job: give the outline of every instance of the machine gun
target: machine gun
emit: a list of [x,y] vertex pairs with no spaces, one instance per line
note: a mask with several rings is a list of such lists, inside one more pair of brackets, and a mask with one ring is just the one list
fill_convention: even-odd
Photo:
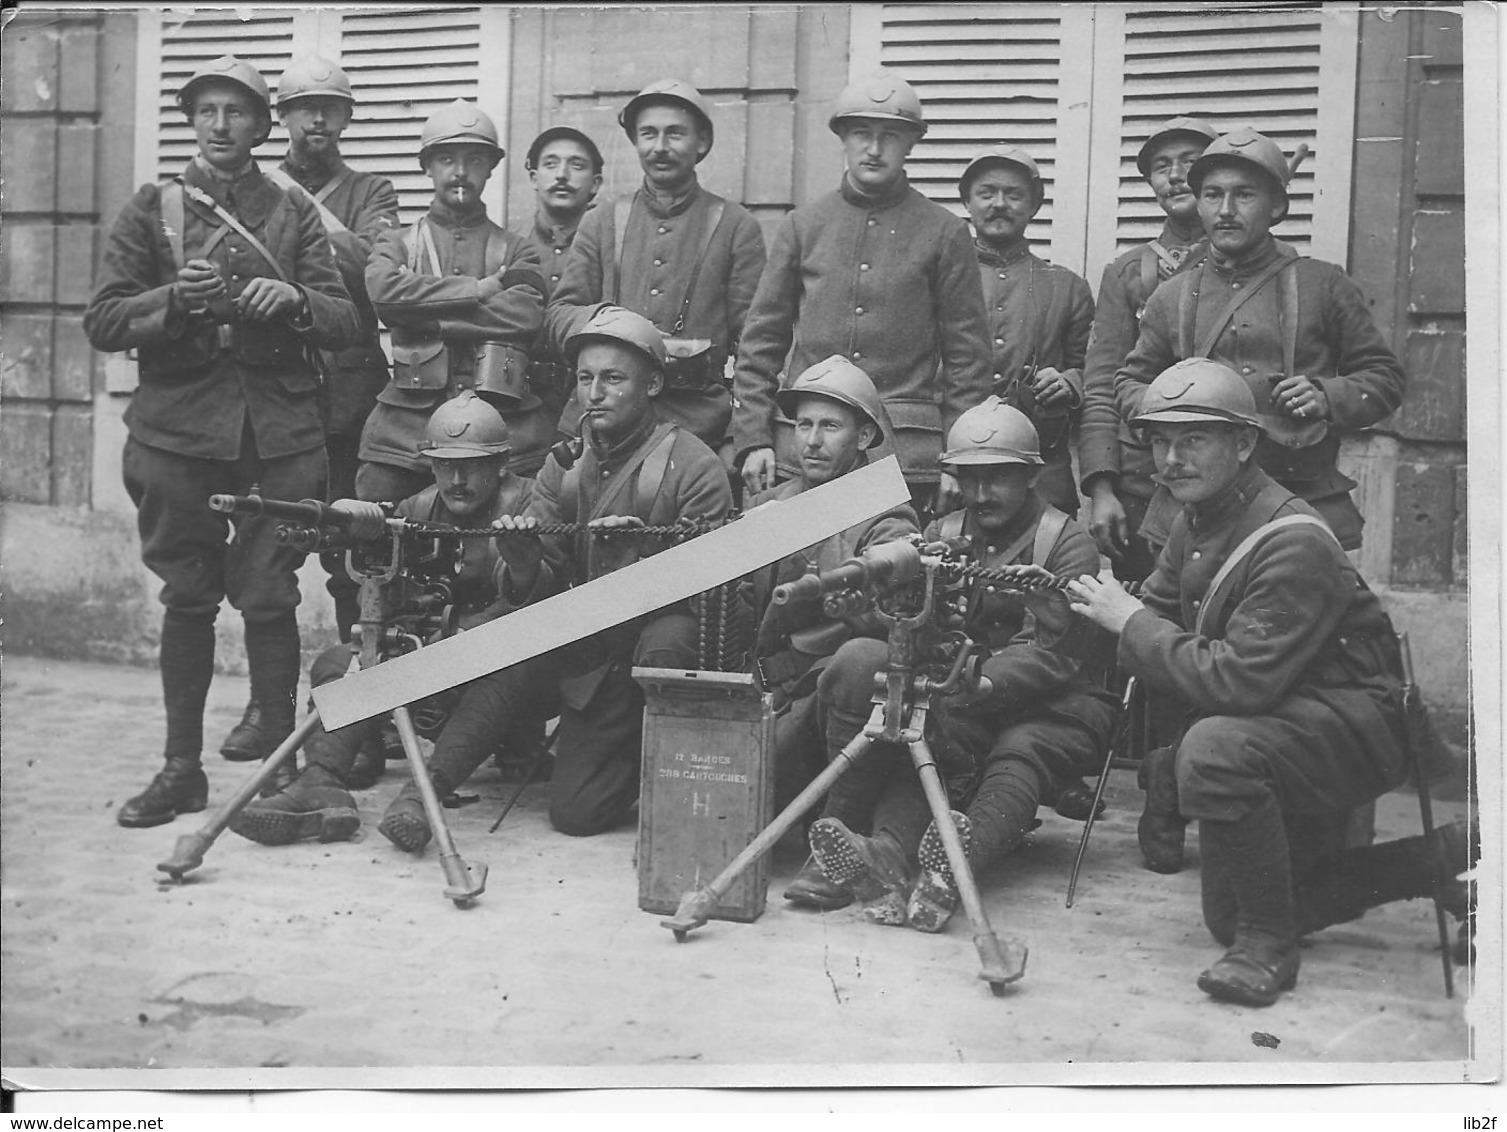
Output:
[[661,922],[681,942],[705,922],[742,872],[763,856],[874,743],[883,740],[908,746],[972,927],[983,978],[996,996],[1023,975],[1028,949],[1019,939],[1000,940],[989,923],[951,815],[946,792],[925,737],[927,714],[940,698],[963,690],[987,692],[986,680],[968,662],[983,655],[963,631],[944,627],[956,610],[957,582],[984,577],[1002,589],[1061,588],[1066,584],[1038,567],[1011,567],[995,570],[969,565],[953,543],[926,543],[915,536],[877,546],[832,570],[809,575],[775,589],[771,599],[779,604],[820,598],[828,615],[842,616],[871,607],[888,627],[886,664],[876,675],[872,714],[862,731],[715,879],[684,895],[674,917]]

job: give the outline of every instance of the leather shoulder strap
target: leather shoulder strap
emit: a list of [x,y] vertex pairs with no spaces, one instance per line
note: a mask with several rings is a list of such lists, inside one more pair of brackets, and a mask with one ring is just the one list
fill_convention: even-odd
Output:
[[[1279,318],[1282,342],[1284,377],[1295,376],[1296,339],[1299,313],[1298,305],[1297,270],[1281,271],[1277,278]],[[1296,263],[1296,258],[1290,262]]]
[[1139,271],[1142,290],[1142,305],[1148,299],[1159,283],[1159,273],[1157,265],[1158,255],[1153,245],[1145,245],[1140,249],[1139,262]]
[[1312,526],[1320,529],[1334,538],[1331,527],[1315,515],[1293,514],[1269,520],[1253,531],[1238,545],[1217,573],[1205,593],[1194,628],[1195,633],[1203,634],[1205,625],[1210,616],[1210,610],[1222,604],[1220,591],[1236,567],[1253,553],[1260,544],[1278,531],[1296,526]]
[[1068,516],[1051,504],[1047,504],[1037,524],[1032,553],[1032,564],[1044,566],[1061,537],[1068,520]]
[[501,269],[510,253],[512,242],[514,238],[512,234],[494,225],[489,224],[483,262],[485,275],[496,275]]
[[1244,286],[1240,293],[1233,298],[1207,331],[1194,356],[1208,357],[1235,313],[1279,273],[1296,262],[1297,257],[1284,255],[1264,268]]
[[283,269],[269,250],[251,232],[209,195],[191,185],[182,184],[183,192],[191,199],[202,206],[210,209],[228,229],[233,230],[261,255],[277,277],[284,282],[288,281]]
[[613,303],[619,303],[621,299],[621,275],[623,254],[627,228],[633,204],[637,197],[637,192],[631,196],[617,198],[614,204],[613,219],[613,234],[612,285],[611,290]]
[[[337,184],[348,178],[351,170],[347,169],[324,186],[320,193],[312,196],[305,191],[304,194],[315,207],[328,234],[332,235],[349,231],[346,227],[323,202]],[[296,188],[303,189],[281,167],[273,167],[264,174],[271,181],[286,191]]]
[[648,523],[666,475],[678,427],[672,424],[644,461],[638,476],[635,494],[635,513],[641,515]]
[[159,186],[161,222],[173,256],[175,267],[182,268],[186,262],[184,242],[184,230],[186,218],[182,182],[171,180]]
[[695,286],[711,244],[725,212],[725,201],[719,200],[710,208],[700,243],[697,258],[687,283],[687,287],[677,320],[671,332],[671,336],[679,336],[683,331],[686,318],[693,298]]
[[312,198],[316,204],[323,204],[337,189],[350,180],[354,173],[350,167],[345,167],[333,178],[322,187]]

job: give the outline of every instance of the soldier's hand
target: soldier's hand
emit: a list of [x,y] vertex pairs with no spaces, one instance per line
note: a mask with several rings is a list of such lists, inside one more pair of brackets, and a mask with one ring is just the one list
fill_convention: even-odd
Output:
[[539,525],[538,520],[533,517],[504,515],[494,520],[490,526],[501,533],[495,539],[500,559],[506,563],[516,583],[531,585],[543,558],[543,547],[536,533]]
[[1300,419],[1321,420],[1329,418],[1330,408],[1328,399],[1323,389],[1304,375],[1297,375],[1279,380],[1272,388],[1272,403],[1287,415]]
[[242,317],[251,321],[266,321],[286,315],[295,315],[300,313],[306,301],[301,291],[291,283],[268,277],[258,277],[250,280],[235,302]]
[[330,504],[330,510],[343,517],[342,528],[353,538],[360,540],[374,540],[380,538],[385,532],[385,515],[380,505],[374,502],[349,499],[340,499]]
[[745,458],[741,469],[745,490],[750,494],[755,494],[773,487],[776,474],[776,461],[773,448],[765,447],[750,451]]
[[599,517],[587,523],[587,530],[594,532],[609,532],[640,528],[646,525],[642,519],[637,516],[629,515],[615,515]]
[[1069,584],[1066,591],[1072,611],[1085,617],[1118,636],[1132,615],[1145,608],[1140,600],[1129,595],[1115,578],[1106,574],[1102,576],[1083,575]]
[[1100,551],[1112,560],[1119,561],[1123,559],[1128,548],[1130,535],[1128,518],[1123,505],[1116,495],[1110,482],[1104,478],[1096,478],[1089,491],[1089,503],[1088,520],[1090,531]]
[[1067,378],[1059,371],[1052,367],[1041,367],[1028,384],[1038,405],[1045,409],[1067,409],[1074,399],[1074,391]]
[[955,477],[946,471],[941,471],[939,480],[935,510],[936,516],[941,516],[959,508],[962,504],[961,490]]
[[224,281],[213,264],[203,259],[190,260],[178,269],[176,284],[179,296],[189,311],[203,310],[212,300],[222,297],[226,291]]

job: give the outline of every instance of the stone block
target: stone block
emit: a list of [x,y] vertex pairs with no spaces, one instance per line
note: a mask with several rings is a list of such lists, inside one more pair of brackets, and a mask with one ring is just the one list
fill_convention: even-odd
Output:
[[0,394],[7,402],[17,398],[45,400],[50,396],[51,386],[50,378],[53,364],[53,316],[44,314],[24,314],[7,311],[0,315]]
[[57,132],[58,161],[57,165],[56,210],[62,213],[94,217],[99,211],[95,195],[96,165],[95,140],[100,127],[92,124],[60,126]]
[[66,27],[60,34],[60,77],[59,110],[66,113],[85,114],[98,112],[99,106],[99,53],[100,31],[93,17],[89,22]]
[[1395,416],[1381,426],[1410,439],[1446,441],[1463,441],[1465,436],[1466,387],[1464,330],[1436,325],[1412,330],[1407,335],[1404,358],[1407,381],[1403,402]]
[[1424,196],[1464,196],[1463,82],[1456,80],[1424,82],[1417,88],[1418,116],[1415,183],[1417,194]]
[[1392,581],[1394,585],[1445,588],[1449,585],[1455,530],[1455,468],[1447,465],[1412,463],[1399,465],[1394,505]]
[[36,10],[31,13],[21,13],[8,22],[0,42],[0,74],[4,75],[5,110],[12,113],[48,111],[57,109],[59,91],[58,38],[55,13]]
[[[588,47],[591,88],[596,93],[639,91],[652,76],[679,76],[703,91],[745,90],[749,81],[749,12],[746,7],[729,5],[700,8],[635,9],[606,9],[593,11],[583,46]],[[720,133],[722,122],[714,108],[714,125]],[[651,69],[646,70],[644,60],[655,60]]]
[[1409,15],[1423,23],[1423,50],[1425,67],[1431,71],[1437,68],[1463,66],[1463,16],[1459,10],[1451,11],[1443,7],[1428,6],[1410,11]]
[[49,213],[55,210],[55,179],[57,167],[57,131],[50,119],[0,118],[0,178],[3,182],[3,208],[7,216],[18,213]]
[[0,228],[0,303],[50,303],[53,299],[54,261],[54,228],[51,223],[27,220],[7,220]]
[[[1465,258],[1466,254],[1463,205],[1418,210],[1415,214],[1410,252],[1409,311],[1415,315],[1442,314],[1458,315],[1464,313],[1465,293]],[[1495,263],[1495,247],[1489,249],[1490,260]],[[1489,250],[1482,246],[1479,251],[1485,253]]]
[[793,103],[783,98],[775,102],[753,102],[748,105],[748,155],[744,203],[749,206],[760,205],[790,206],[793,202],[794,158],[794,131],[795,117]]
[[1452,563],[1451,582],[1453,587],[1462,590],[1468,589],[1470,573],[1469,538],[1469,490],[1467,469],[1461,468],[1457,473],[1455,481],[1455,518],[1452,551]]
[[51,396],[55,401],[72,402],[92,402],[96,354],[84,334],[81,316],[62,314],[57,317],[54,324],[52,378]]
[[50,460],[51,412],[47,405],[24,402],[9,402],[0,416],[0,447],[4,452],[4,459],[0,461],[0,501],[46,504],[50,502],[51,492]]
[[57,256],[56,301],[62,305],[86,306],[92,295],[95,270],[95,257],[96,225],[79,223],[60,226],[57,231]]
[[799,52],[797,39],[799,16],[797,9],[757,6],[751,13],[748,85],[752,90],[769,90],[794,91],[796,84],[796,64]]
[[85,507],[89,505],[92,470],[92,405],[64,405],[55,409],[52,418],[51,449],[51,503],[56,506]]

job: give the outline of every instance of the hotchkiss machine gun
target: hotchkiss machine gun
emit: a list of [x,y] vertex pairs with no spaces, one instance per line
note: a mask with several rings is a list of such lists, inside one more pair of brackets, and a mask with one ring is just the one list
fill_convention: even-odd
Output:
[[957,611],[958,584],[978,578],[1000,589],[1061,589],[1066,583],[1038,566],[1015,566],[993,569],[968,564],[955,544],[926,542],[917,536],[880,545],[828,572],[811,574],[773,590],[775,603],[822,598],[827,616],[844,618],[872,608],[889,628],[886,665],[876,675],[872,714],[862,731],[715,879],[684,895],[674,916],[661,922],[682,943],[691,931],[704,925],[740,875],[766,853],[841,776],[878,741],[905,744],[917,770],[969,919],[981,965],[980,976],[997,996],[1023,975],[1028,948],[1015,938],[1000,939],[990,925],[958,834],[951,819],[948,796],[925,736],[927,714],[941,698],[963,691],[988,692],[988,681],[979,671],[985,653],[962,630],[943,627]]

